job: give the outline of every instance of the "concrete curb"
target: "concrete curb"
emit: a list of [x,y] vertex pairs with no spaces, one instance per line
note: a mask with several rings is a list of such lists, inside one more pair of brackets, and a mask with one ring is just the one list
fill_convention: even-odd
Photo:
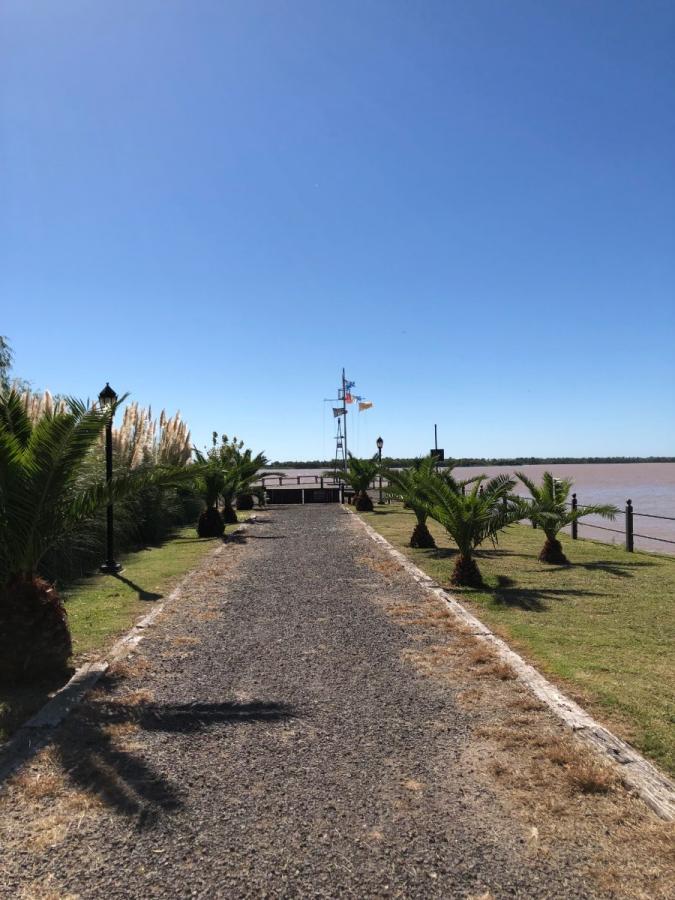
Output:
[[371,538],[401,565],[423,588],[443,601],[455,617],[479,640],[489,644],[494,650],[515,672],[518,678],[562,721],[578,736],[609,760],[620,766],[622,778],[660,818],[666,821],[675,821],[675,784],[629,745],[592,718],[583,708],[567,697],[478,619],[465,609],[459,602],[353,511],[343,507]]
[[[153,607],[152,611],[143,617],[121,638],[111,647],[106,659],[88,663],[80,667],[66,684],[35,714],[22,725],[7,742],[0,744],[0,755],[6,758],[0,764],[0,792],[9,776],[14,773],[42,748],[47,745],[55,728],[60,725],[70,712],[96,684],[112,664],[121,660],[138,647],[146,633],[167,606],[180,596],[185,585],[206,561],[220,555],[226,546],[227,540],[203,558],[199,565],[188,572],[165,600]],[[226,537],[247,531],[247,524],[243,522],[241,527]],[[253,523],[257,517],[253,516],[246,521]]]

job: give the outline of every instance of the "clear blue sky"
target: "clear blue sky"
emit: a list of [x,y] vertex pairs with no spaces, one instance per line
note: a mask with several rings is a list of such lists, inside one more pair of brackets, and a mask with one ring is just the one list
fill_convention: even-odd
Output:
[[388,0],[114,0],[4,0],[0,12],[0,330],[15,346],[16,373],[54,391],[93,396],[106,381],[145,404],[181,411],[201,444],[213,429],[238,434],[273,458],[331,456],[333,422],[322,414],[343,366],[374,408],[360,417],[358,451],[370,453],[380,432],[387,452],[409,456],[431,447],[435,421],[447,453],[456,455],[675,454],[675,4],[670,0],[427,0],[417,3]]

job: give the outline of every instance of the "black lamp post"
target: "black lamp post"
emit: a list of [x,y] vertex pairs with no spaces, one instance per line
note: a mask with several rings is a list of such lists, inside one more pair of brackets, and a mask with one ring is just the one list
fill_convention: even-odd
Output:
[[[106,480],[109,484],[112,480],[113,468],[112,445],[112,423],[113,415],[112,408],[117,399],[117,395],[107,382],[105,388],[99,393],[99,401],[102,407],[107,408],[111,410],[106,426]],[[106,574],[115,574],[120,571],[121,565],[114,560],[113,533],[113,504],[109,503],[107,507],[106,561],[100,568],[100,571]]]
[[382,505],[383,504],[382,481],[382,472],[381,468],[382,456],[383,440],[381,436],[376,440],[376,445],[378,450],[379,464],[379,504]]

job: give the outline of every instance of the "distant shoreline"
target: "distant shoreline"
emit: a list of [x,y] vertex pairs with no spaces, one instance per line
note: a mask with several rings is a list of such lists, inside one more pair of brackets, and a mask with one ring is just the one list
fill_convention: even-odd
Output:
[[[637,463],[675,463],[675,457],[658,456],[648,457],[526,457],[504,458],[446,458],[445,465],[451,463],[459,467],[488,466],[507,466],[577,464],[595,464],[599,465]],[[265,468],[295,468],[300,469],[323,468],[331,469],[334,465],[336,460],[309,460],[305,461],[276,461],[270,464]],[[383,457],[383,461],[388,465],[397,467],[411,465],[415,458],[397,458]]]

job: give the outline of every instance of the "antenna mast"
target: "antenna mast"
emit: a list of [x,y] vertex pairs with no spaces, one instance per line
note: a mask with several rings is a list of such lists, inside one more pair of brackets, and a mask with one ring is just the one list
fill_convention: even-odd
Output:
[[345,370],[343,366],[342,373],[342,387],[341,391],[344,414],[344,462],[343,469],[347,469],[348,448],[347,441],[347,417],[346,394],[346,385]]

